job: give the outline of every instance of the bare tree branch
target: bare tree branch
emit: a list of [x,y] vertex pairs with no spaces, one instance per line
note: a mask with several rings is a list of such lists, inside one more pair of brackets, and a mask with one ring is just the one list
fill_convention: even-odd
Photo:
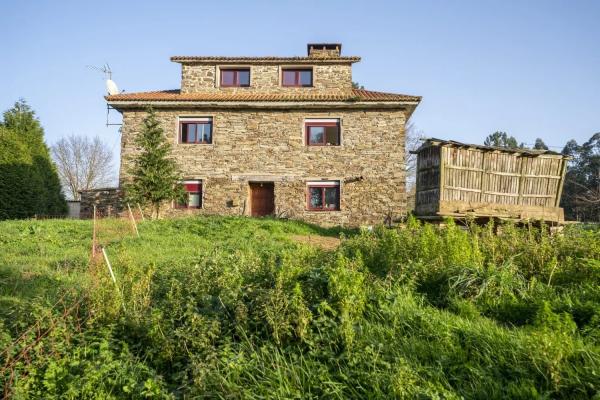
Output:
[[94,137],[93,139],[83,136],[70,135],[58,141],[52,148],[52,154],[57,167],[60,179],[66,194],[75,200],[79,200],[79,191],[101,187],[109,184],[113,180],[112,167],[112,154],[110,150],[106,145],[102,143],[99,137]]
[[582,205],[589,205],[600,204],[600,188],[596,189],[590,188],[573,180],[569,180],[569,182],[580,188],[585,191],[583,193],[579,193],[574,196],[576,203]]
[[415,176],[417,164],[417,155],[410,152],[419,148],[425,136],[422,130],[418,129],[414,123],[408,122],[405,128],[405,158],[407,191],[410,191],[415,184],[416,180],[416,176]]

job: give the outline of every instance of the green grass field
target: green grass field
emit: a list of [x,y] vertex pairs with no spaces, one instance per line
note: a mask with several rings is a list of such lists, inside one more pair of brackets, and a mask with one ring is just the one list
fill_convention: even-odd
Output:
[[[463,230],[453,225],[440,229],[412,221],[396,229],[377,228],[373,232],[323,229],[297,222],[236,217],[199,217],[145,222],[139,224],[140,238],[134,236],[126,220],[101,220],[99,240],[106,247],[118,284],[114,285],[103,259],[90,263],[91,221],[0,221],[0,386],[15,399],[223,398],[257,399],[282,398],[530,399],[535,398],[600,399],[600,231],[575,225],[554,237],[535,229],[503,226],[498,236],[490,226]],[[341,246],[321,248],[297,237],[341,237]]]

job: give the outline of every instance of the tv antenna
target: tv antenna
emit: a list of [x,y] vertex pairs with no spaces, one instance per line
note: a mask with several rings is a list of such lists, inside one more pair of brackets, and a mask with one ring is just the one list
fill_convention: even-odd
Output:
[[[102,67],[97,66],[87,65],[87,68],[103,74],[104,75],[107,94],[111,96],[116,95],[120,93],[117,85],[112,79],[112,71],[108,63],[105,63]],[[113,123],[109,123],[109,117],[110,111],[112,107],[107,104],[106,125],[107,126],[115,125],[120,126],[123,124]]]
[[108,63],[106,63],[101,67],[88,65],[87,67],[103,74],[105,78],[106,87],[108,95],[114,95],[119,94],[118,86],[116,84],[112,79],[112,71]]

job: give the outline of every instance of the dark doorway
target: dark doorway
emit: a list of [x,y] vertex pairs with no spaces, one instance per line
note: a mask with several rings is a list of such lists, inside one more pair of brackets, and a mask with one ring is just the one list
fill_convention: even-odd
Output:
[[274,200],[274,182],[250,182],[250,193],[251,215],[256,217],[272,215],[275,207]]

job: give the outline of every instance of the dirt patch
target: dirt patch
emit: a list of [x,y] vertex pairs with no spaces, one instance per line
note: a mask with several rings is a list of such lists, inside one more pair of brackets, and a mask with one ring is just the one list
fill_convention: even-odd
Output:
[[292,235],[291,239],[297,242],[307,244],[318,247],[325,250],[334,250],[339,246],[341,242],[339,238],[322,236],[316,235]]

